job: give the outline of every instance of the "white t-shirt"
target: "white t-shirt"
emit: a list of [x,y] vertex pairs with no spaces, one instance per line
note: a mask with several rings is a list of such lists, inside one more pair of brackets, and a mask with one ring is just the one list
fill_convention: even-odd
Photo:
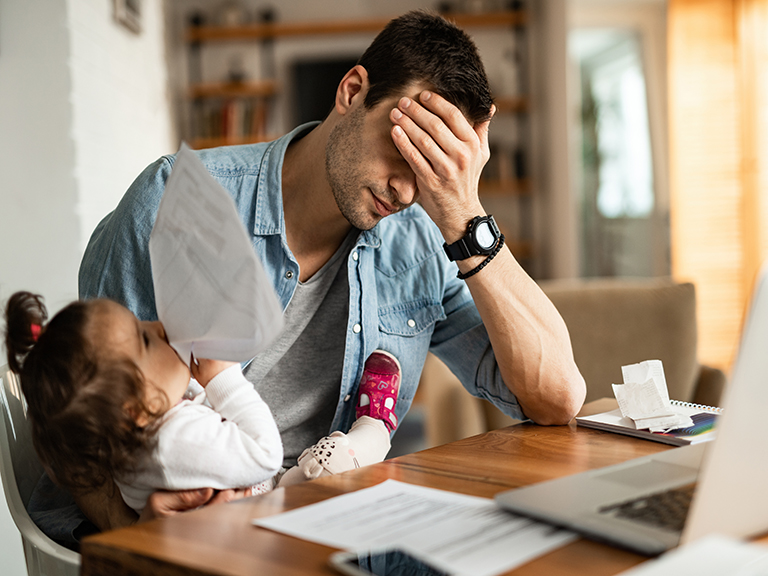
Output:
[[[163,416],[156,437],[156,445],[136,472],[116,481],[125,502],[140,514],[149,496],[157,490],[180,490],[204,488],[224,489],[248,487],[269,479],[277,473],[283,463],[283,447],[276,423],[268,407],[250,382],[245,379],[239,366],[235,365],[222,372],[210,381],[206,389],[192,400],[182,400]],[[206,398],[212,407],[202,405]]]

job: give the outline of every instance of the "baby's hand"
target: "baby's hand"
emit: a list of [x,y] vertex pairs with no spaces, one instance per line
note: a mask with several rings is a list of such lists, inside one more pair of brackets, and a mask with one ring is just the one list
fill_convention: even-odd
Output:
[[230,367],[236,364],[235,362],[223,361],[208,359],[196,359],[193,354],[190,360],[190,366],[192,375],[202,387],[206,387],[209,382],[220,373]]

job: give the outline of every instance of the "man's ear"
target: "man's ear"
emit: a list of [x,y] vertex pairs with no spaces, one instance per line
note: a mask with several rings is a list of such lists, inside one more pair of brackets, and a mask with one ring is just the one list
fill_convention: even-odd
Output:
[[335,109],[338,113],[343,115],[352,107],[355,102],[359,101],[361,106],[369,87],[368,74],[366,69],[360,65],[357,65],[349,70],[340,82],[337,88],[335,103]]

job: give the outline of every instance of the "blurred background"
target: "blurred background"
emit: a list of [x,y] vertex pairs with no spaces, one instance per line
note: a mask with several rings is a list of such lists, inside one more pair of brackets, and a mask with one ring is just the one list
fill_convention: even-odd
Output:
[[[52,312],[77,297],[77,267],[92,231],[143,168],[163,154],[175,153],[183,139],[196,148],[271,139],[308,120],[322,119],[330,109],[336,85],[388,19],[416,7],[439,10],[470,32],[480,48],[499,110],[490,130],[492,157],[483,175],[481,194],[486,209],[497,217],[517,258],[535,279],[594,277],[667,277],[696,283],[700,361],[727,371],[731,365],[752,282],[768,250],[768,0],[389,0],[280,0],[0,0],[0,303],[19,288],[43,293]],[[0,551],[4,575],[24,574],[21,544],[4,503],[0,503]]]

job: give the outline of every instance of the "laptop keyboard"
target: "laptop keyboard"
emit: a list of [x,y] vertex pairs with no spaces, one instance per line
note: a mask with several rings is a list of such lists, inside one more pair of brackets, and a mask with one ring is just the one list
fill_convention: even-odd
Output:
[[599,508],[599,512],[626,519],[637,521],[671,531],[681,532],[683,528],[695,488],[695,484],[690,484],[682,487],[660,492],[623,502],[605,506]]

